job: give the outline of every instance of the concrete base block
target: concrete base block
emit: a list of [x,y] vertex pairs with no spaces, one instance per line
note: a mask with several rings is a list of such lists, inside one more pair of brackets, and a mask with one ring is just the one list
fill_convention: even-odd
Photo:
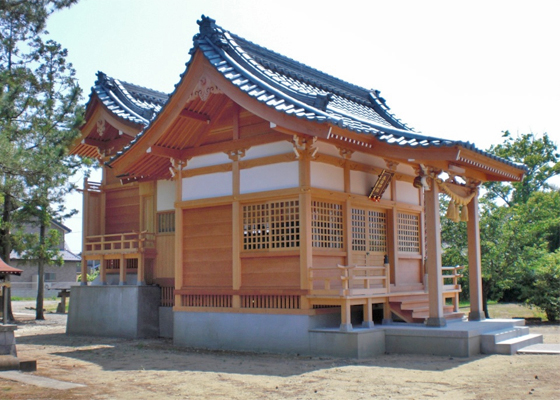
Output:
[[172,307],[159,307],[159,336],[165,338],[173,338],[173,311]]
[[486,319],[485,316],[484,312],[470,312],[468,315],[468,320],[471,321],[483,321]]
[[72,286],[67,326],[67,334],[74,335],[81,335],[134,338],[142,338],[159,337],[159,310],[160,288],[152,286],[128,286]]
[[480,354],[480,336],[478,332],[455,330],[439,330],[428,328],[406,329],[408,328],[385,328],[385,341],[387,353],[408,354],[424,354],[444,356],[464,357],[468,357]]
[[444,318],[437,318],[431,317],[427,319],[425,324],[429,327],[445,327],[447,324],[447,320]]
[[374,357],[385,353],[385,333],[383,329],[362,329],[358,328],[350,332],[343,332],[335,330],[313,330],[309,332],[310,346],[310,354],[318,356],[329,356],[361,359]]
[[362,328],[374,328],[374,322],[372,321],[362,321],[362,325],[361,323]]
[[17,328],[17,325],[7,324],[5,325],[0,325],[0,355],[5,356],[3,355],[17,357],[16,342],[14,332]]

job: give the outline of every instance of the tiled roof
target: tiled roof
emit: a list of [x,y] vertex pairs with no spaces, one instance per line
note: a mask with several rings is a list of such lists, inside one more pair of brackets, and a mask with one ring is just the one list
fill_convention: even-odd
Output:
[[[190,52],[191,56],[199,49],[220,74],[241,91],[276,110],[296,117],[321,123],[329,123],[357,133],[375,136],[379,140],[389,144],[412,148],[445,147],[460,146],[513,167],[525,169],[523,165],[498,157],[476,148],[472,143],[426,136],[413,130],[393,115],[379,91],[366,89],[339,79],[248,41],[216,25],[214,20],[203,15],[199,22],[200,31],[193,39],[194,45]],[[129,146],[133,145],[143,134],[142,131]],[[192,59],[187,64],[187,69],[181,76],[186,76]],[[114,159],[119,157],[123,152],[119,152]]]
[[98,78],[93,87],[91,96],[95,93],[101,102],[114,114],[119,117],[137,124],[147,125],[152,118],[158,113],[163,105],[167,100],[169,96],[164,93],[128,83],[108,76],[102,72],[97,72]]

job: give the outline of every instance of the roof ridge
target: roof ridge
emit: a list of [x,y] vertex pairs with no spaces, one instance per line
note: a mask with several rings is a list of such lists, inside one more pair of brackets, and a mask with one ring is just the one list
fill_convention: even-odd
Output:
[[[264,67],[306,84],[312,85],[323,91],[341,96],[364,106],[372,108],[389,123],[398,129],[413,130],[393,114],[389,112],[390,108],[382,97],[378,89],[368,89],[336,77],[330,74],[260,45],[231,32],[216,24],[214,20],[203,15],[201,21],[196,21],[200,26],[200,33],[194,36],[199,40],[206,37],[213,43],[219,47],[226,48],[227,42],[233,42],[233,46],[236,50],[240,48],[246,54]],[[271,62],[280,62],[283,66],[275,65]],[[245,45],[249,45],[253,48],[248,50]],[[301,68],[301,74],[296,70]],[[274,57],[270,61],[270,56]]]

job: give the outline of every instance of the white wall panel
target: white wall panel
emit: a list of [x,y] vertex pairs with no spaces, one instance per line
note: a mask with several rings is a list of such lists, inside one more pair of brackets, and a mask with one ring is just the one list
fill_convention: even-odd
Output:
[[[369,174],[364,172],[356,171],[350,171],[351,193],[361,195],[367,196],[370,194],[371,190],[378,178],[378,174]],[[389,186],[382,197],[382,199],[391,200],[391,190]]]
[[407,182],[397,181],[397,201],[400,202],[411,204],[419,205],[419,194],[418,189],[414,188],[412,184]]
[[263,145],[255,146],[248,149],[245,155],[242,159],[243,161],[258,158],[276,155],[288,153],[293,151],[293,146],[291,142],[286,141],[282,141]]
[[225,153],[216,153],[195,157],[187,162],[186,170],[203,167],[228,163],[231,163],[231,161]]
[[253,193],[263,191],[293,188],[299,186],[299,162],[290,162],[288,163],[282,163],[267,165],[241,170],[240,175],[240,191],[242,194],[247,193]]
[[344,170],[345,169],[328,164],[317,162],[311,162],[311,186],[316,188],[340,191],[344,191]]
[[175,195],[175,181],[165,180],[157,181],[157,211],[163,211],[170,210],[174,209]]
[[218,173],[201,175],[185,178],[183,178],[183,184],[182,197],[183,201],[217,197],[232,195],[232,172],[225,172],[223,173]]

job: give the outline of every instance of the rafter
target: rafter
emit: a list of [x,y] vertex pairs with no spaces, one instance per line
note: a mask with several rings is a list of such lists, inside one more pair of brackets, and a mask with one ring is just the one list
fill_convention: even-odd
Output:
[[209,116],[195,112],[192,111],[187,109],[183,109],[180,113],[180,117],[188,118],[193,119],[200,121],[205,122],[209,124],[211,120]]

